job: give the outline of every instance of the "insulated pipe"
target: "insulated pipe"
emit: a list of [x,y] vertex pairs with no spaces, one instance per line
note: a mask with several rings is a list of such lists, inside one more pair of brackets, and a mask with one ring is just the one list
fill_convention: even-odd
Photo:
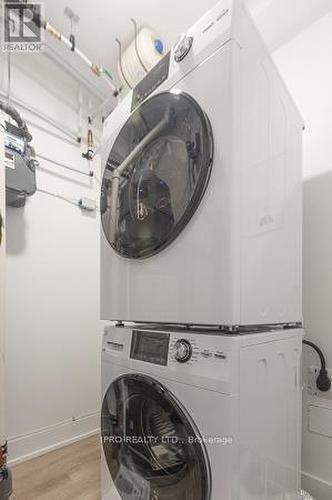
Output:
[[27,142],[31,142],[32,141],[32,137],[28,130],[28,128],[25,122],[15,108],[10,105],[9,104],[2,101],[0,101],[0,110],[1,110],[8,115],[16,122],[18,127],[21,131],[23,135]]
[[112,178],[111,202],[110,219],[109,224],[110,222],[110,236],[111,242],[115,243],[117,232],[116,228],[117,226],[118,204],[118,196],[121,178],[119,173],[114,172]]
[[170,122],[170,118],[171,110],[169,106],[164,117],[159,124],[156,125],[133,150],[119,166],[116,170],[121,177],[125,172],[125,171],[130,164],[143,149],[159,135]]
[[120,165],[113,171],[112,178],[111,203],[110,218],[110,235],[111,241],[115,242],[117,222],[118,206],[118,197],[121,178],[125,173],[129,166],[135,159],[143,149],[159,135],[170,122],[171,108],[169,107],[162,121],[153,128],[132,151]]

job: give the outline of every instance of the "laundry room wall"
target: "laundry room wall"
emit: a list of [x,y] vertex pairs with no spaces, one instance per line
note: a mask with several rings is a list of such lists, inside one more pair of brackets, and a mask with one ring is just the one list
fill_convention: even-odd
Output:
[[[281,71],[303,115],[306,125],[304,136],[304,318],[307,338],[318,344],[326,354],[328,366],[332,369],[332,309],[331,305],[332,289],[332,110],[332,13],[322,18],[274,53],[275,60]],[[307,394],[306,384],[309,366],[319,366],[317,355],[305,348],[304,363],[304,383],[303,458],[303,485],[319,500],[330,500],[332,496],[332,437],[331,428],[332,414],[332,391],[325,397],[329,399],[318,398],[312,400]],[[309,407],[310,405],[319,406],[317,426],[322,428],[320,434],[309,431]],[[322,429],[325,421],[326,432]]]
[[[18,107],[23,117],[28,119],[36,152],[83,172],[77,174],[41,159],[37,174],[38,192],[28,200],[24,209],[8,208],[7,215],[7,346],[7,420],[9,440],[10,462],[16,462],[96,432],[99,426],[100,368],[99,364],[102,327],[99,316],[99,212],[85,212],[75,205],[80,198],[85,197],[97,200],[98,182],[88,177],[88,163],[80,156],[87,144],[80,146],[37,118]],[[11,95],[22,100],[73,130],[78,128],[77,96],[73,82],[50,63],[43,63],[41,58],[18,58],[14,56],[11,71]],[[2,72],[0,76],[1,90],[7,89],[6,64],[1,64]],[[99,164],[97,159],[93,164],[99,177]]]

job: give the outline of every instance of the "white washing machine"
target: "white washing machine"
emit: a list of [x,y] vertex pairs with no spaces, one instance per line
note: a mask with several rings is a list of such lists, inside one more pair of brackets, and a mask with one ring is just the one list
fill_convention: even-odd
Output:
[[253,333],[246,335],[215,335],[205,332],[142,329],[110,328],[106,330],[103,343],[102,366],[103,395],[101,425],[102,451],[102,500],[296,500],[300,485],[300,427],[301,404],[300,371],[303,332],[297,329]]
[[101,311],[103,320],[226,326],[300,323],[302,319],[301,301],[301,233],[302,215],[301,192],[301,145],[303,122],[249,15],[240,1],[222,0],[183,36],[181,40],[147,76],[125,98],[105,123],[102,157],[104,166],[101,199],[102,234],[101,239]]

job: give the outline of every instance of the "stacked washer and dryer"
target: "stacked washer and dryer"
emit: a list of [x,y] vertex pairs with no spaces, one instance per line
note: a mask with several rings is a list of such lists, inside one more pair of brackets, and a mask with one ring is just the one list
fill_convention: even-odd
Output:
[[302,351],[301,268],[302,235],[301,150],[303,122],[242,1],[222,0],[193,26],[169,52],[123,100],[105,123],[103,147],[104,168],[101,195],[101,317],[116,323],[105,330],[102,357],[102,500],[296,500],[300,487],[301,355]]

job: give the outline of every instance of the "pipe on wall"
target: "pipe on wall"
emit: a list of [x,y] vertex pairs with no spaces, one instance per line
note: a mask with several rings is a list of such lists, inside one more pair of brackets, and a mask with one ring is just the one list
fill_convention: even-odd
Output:
[[[72,130],[66,127],[61,124],[35,108],[15,97],[11,97],[11,102],[25,110],[33,114],[39,118],[53,127],[60,131],[67,136],[79,143],[81,142],[81,137],[79,137],[78,132]],[[0,90],[0,96],[6,97],[6,94]]]
[[54,164],[55,165],[75,173],[89,177],[93,177],[93,173],[92,175],[91,172],[84,172],[82,171],[69,166],[64,163],[49,157],[45,155],[37,153],[36,156],[38,158]]

